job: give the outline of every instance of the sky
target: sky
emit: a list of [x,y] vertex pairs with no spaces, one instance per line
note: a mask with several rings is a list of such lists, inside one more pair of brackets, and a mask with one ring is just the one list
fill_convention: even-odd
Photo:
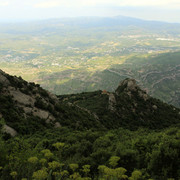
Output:
[[154,20],[170,22],[176,22],[180,23],[180,0],[0,0],[0,21],[7,21],[30,20],[35,20],[46,19],[67,17],[90,16],[97,16],[108,17],[121,15],[126,16],[133,17],[150,20]]

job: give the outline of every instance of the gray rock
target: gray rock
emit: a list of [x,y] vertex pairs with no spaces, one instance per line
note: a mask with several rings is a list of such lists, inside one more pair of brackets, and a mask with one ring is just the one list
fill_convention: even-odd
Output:
[[49,116],[49,112],[36,108],[34,108],[33,111],[33,116],[36,116],[42,119],[47,119]]
[[51,123],[49,122],[55,121],[55,117],[53,115],[49,115],[48,120],[47,118],[46,123]]
[[20,104],[26,105],[30,105],[33,106],[35,102],[35,99],[34,99],[30,96],[23,93],[18,90],[9,89],[10,93],[13,97],[13,99],[19,103]]
[[134,79],[126,79],[122,81],[119,85],[115,92],[116,92],[117,96],[118,95],[122,92],[126,92],[131,98],[133,94],[132,92],[137,92],[139,96],[145,100],[145,102],[148,98],[149,100],[149,97],[146,92],[147,91],[142,90],[136,83],[136,80]]
[[148,100],[149,96],[147,95],[145,91],[139,90],[138,92],[139,96],[145,100],[145,101]]
[[52,94],[52,93],[47,91],[50,98],[54,100],[55,102],[59,102],[59,101],[56,95]]
[[108,109],[112,111],[115,111],[117,109],[115,108],[116,102],[115,95],[112,93],[110,93],[109,96],[109,102]]
[[131,92],[134,91],[135,91],[139,88],[136,83],[135,79],[126,79],[121,82],[120,83],[118,87],[115,92],[116,92],[117,95],[123,91],[127,92],[131,97]]
[[51,121],[55,121],[55,117],[53,115],[49,115],[48,119]]
[[60,123],[58,122],[56,122],[54,126],[54,128],[61,128],[62,127]]
[[8,125],[4,125],[2,129],[2,131],[6,133],[11,135],[13,137],[17,135],[17,134],[16,130],[15,130],[9,126]]
[[137,90],[137,86],[138,87],[135,80],[133,79],[128,79],[130,80],[126,80],[128,81],[127,84],[127,90],[129,91],[133,91]]
[[24,112],[30,114],[31,113],[33,109],[29,107],[23,107]]

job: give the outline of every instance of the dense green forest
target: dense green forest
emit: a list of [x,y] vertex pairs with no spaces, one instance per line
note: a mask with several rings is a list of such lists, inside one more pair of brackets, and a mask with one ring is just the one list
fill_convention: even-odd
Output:
[[1,169],[0,174],[2,179],[68,179],[131,179],[136,180],[145,179],[156,179],[163,180],[170,179],[179,179],[180,175],[179,163],[180,145],[180,131],[178,127],[172,127],[159,131],[155,131],[141,128],[136,131],[132,131],[121,128],[115,130],[103,131],[94,130],[78,131],[66,128],[62,128],[57,130],[48,130],[40,131],[30,135],[18,136],[14,138],[8,138],[1,134],[0,145],[1,152],[0,156],[1,160],[0,163]]
[[0,70],[0,167],[0,179],[5,180],[54,180],[67,179],[88,180],[92,179],[103,180],[120,180],[124,179],[133,180],[168,180],[178,180],[180,177],[180,171],[179,167],[180,159],[180,109],[164,103],[157,99],[151,97],[137,85],[135,79],[126,79],[120,83],[115,92],[99,91],[93,92],[59,96],[58,97],[41,88],[38,84],[25,82],[21,77],[11,76]]

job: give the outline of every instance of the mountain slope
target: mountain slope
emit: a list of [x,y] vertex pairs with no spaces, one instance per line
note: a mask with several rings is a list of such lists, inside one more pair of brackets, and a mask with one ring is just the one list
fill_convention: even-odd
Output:
[[[11,76],[0,70],[0,166],[0,179],[42,179],[53,178],[74,179],[77,175],[83,179],[99,179],[108,175],[112,176],[113,169],[111,163],[114,158],[119,160],[116,163],[116,170],[121,173],[127,171],[126,179],[138,173],[142,180],[146,180],[150,178],[157,179],[179,178],[179,149],[180,151],[179,135],[180,109],[171,106],[151,97],[137,85],[135,79],[126,79],[120,83],[115,92],[99,91],[86,93],[58,96],[58,97],[41,88],[38,84],[28,83],[19,77]],[[108,170],[107,174],[97,170],[103,167]],[[115,173],[113,177],[120,177]],[[85,170],[89,172],[85,174]]]
[[125,127],[129,129],[136,129],[139,127],[157,128],[156,129],[167,127],[180,122],[180,110],[164,103],[147,95],[145,91],[141,90],[136,84],[135,80],[127,79],[122,82],[114,93],[103,91],[99,91],[74,95],[69,95],[59,96],[59,99],[54,95],[45,90],[33,83],[28,83],[20,78],[14,77],[4,73],[5,72],[0,71],[0,94],[1,92],[0,101],[0,112],[5,121],[5,125],[22,134],[32,133],[39,130],[43,130],[45,128],[59,128],[62,126],[67,126],[74,129],[80,129],[101,128],[112,129],[120,127]]
[[59,99],[68,102],[72,102],[72,103],[87,109],[97,114],[101,122],[105,127],[109,128],[124,127],[132,129],[135,129],[141,126],[152,128],[161,128],[166,127],[171,124],[178,123],[180,120],[180,113],[179,109],[172,106],[164,103],[157,99],[151,97],[147,95],[145,91],[141,90],[134,79],[127,79],[122,81],[114,93],[112,93],[105,91],[100,91],[85,93],[74,95],[69,95],[59,96]]
[[94,128],[101,127],[98,121],[94,124],[95,119],[94,115],[80,109],[80,108],[59,102],[56,96],[43,89],[37,84],[32,83],[28,83],[20,78],[14,77],[4,73],[4,72],[0,71],[0,117],[4,119],[2,123],[4,127],[13,128],[17,132],[21,134],[31,134],[37,131],[42,131],[48,128],[59,128],[62,126],[67,126],[74,129]]

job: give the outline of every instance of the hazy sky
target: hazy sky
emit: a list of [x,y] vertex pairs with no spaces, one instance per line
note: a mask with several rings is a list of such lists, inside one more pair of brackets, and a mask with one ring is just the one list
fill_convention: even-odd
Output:
[[172,22],[180,22],[180,0],[0,0],[0,20],[35,19],[41,19],[65,17],[88,16],[114,16],[121,15],[134,17],[152,20],[160,20]]

